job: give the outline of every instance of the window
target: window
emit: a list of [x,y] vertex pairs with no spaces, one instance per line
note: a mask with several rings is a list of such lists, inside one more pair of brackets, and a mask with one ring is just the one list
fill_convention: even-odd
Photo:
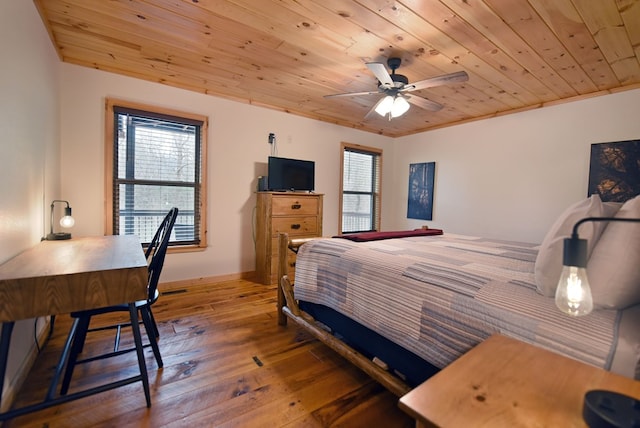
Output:
[[205,189],[207,117],[171,111],[114,100],[107,100],[106,127],[106,193],[107,197],[106,234],[131,234],[139,236],[143,244],[150,242],[158,226],[171,207],[178,207],[179,213],[168,245],[195,248],[206,247],[206,228],[205,221],[206,193]]
[[378,149],[345,143],[341,144],[342,161],[342,170],[340,214],[340,227],[341,233],[376,231],[380,230],[380,216],[381,198],[380,193],[382,150]]

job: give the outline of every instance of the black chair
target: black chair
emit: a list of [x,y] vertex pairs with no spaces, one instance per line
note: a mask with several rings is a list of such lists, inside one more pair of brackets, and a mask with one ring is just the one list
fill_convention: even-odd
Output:
[[[125,304],[111,306],[71,313],[70,316],[77,319],[77,326],[71,347],[60,391],[61,395],[65,395],[68,391],[71,378],[76,365],[112,357],[138,350],[137,348],[119,349],[121,327],[131,326],[131,323],[126,323],[97,328],[89,329],[91,317],[108,313],[121,312],[129,313],[129,304]],[[134,303],[141,317],[149,340],[149,344],[152,348],[158,367],[162,368],[163,364],[158,345],[159,333],[151,308],[158,299],[159,295],[157,288],[172,230],[178,214],[178,208],[173,207],[166,215],[145,252],[148,265],[148,298]],[[79,354],[83,351],[85,339],[88,332],[97,331],[107,329],[117,329],[113,352],[102,354],[84,359],[78,359]]]

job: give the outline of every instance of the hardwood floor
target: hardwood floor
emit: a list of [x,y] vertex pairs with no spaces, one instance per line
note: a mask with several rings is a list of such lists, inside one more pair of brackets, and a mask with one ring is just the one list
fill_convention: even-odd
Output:
[[[275,287],[240,280],[199,286],[164,293],[153,308],[160,332],[160,347],[165,367],[158,370],[150,348],[145,350],[151,389],[152,408],[147,409],[141,384],[136,383],[13,419],[5,423],[5,427],[89,427],[160,427],[202,427],[412,427],[415,423],[397,407],[397,398],[341,357],[291,323],[286,328],[276,324]],[[16,401],[20,405],[39,400],[45,393],[70,324],[69,316],[58,316],[51,339],[41,353]],[[70,390],[114,379],[113,373],[119,376],[134,375],[137,369],[135,352],[124,356],[77,366]],[[112,347],[113,331],[93,333],[87,338],[84,353],[88,355]],[[133,343],[128,328],[121,341],[121,348]]]

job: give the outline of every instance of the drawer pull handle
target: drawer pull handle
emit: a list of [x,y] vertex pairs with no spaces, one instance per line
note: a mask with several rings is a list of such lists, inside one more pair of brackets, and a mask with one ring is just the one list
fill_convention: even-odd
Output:
[[301,225],[299,224],[291,224],[291,229],[296,230],[300,229]]
[[293,262],[289,264],[289,267],[294,268],[295,268],[296,263],[294,262]]
[[297,203],[291,205],[291,209],[296,210],[301,208],[301,204]]

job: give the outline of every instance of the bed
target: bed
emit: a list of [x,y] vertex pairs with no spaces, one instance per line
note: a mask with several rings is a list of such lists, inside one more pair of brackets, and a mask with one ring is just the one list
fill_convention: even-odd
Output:
[[398,395],[402,395],[494,333],[500,333],[625,376],[638,379],[640,344],[640,305],[636,304],[620,309],[598,309],[585,317],[568,317],[556,308],[553,298],[540,292],[536,283],[535,264],[541,245],[522,243],[445,233],[431,236],[414,236],[358,242],[339,238],[291,240],[284,234],[280,235],[280,256],[291,250],[297,250],[294,288],[286,275],[286,258],[281,257],[280,268],[282,275],[278,307],[280,319],[292,319]]

